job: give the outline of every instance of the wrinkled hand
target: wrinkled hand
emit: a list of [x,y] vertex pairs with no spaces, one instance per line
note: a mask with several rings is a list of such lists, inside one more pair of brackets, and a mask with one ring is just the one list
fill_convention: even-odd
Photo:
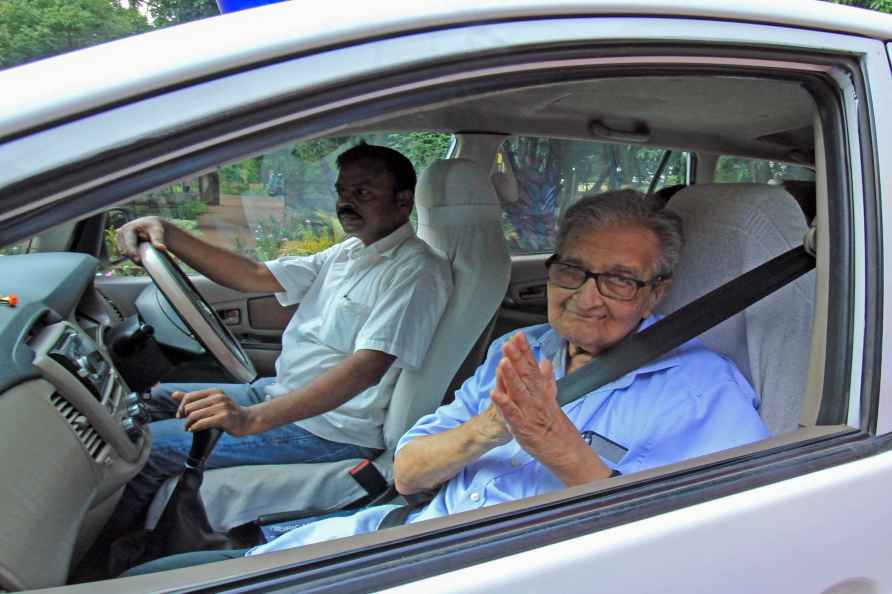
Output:
[[243,436],[251,433],[252,419],[249,407],[243,407],[238,404],[220,388],[211,388],[187,393],[178,391],[172,394],[172,398],[180,403],[176,414],[176,418],[186,418],[186,431],[194,432],[214,427],[219,428],[234,436]]
[[136,262],[140,262],[138,244],[142,241],[150,241],[155,248],[164,251],[168,251],[165,242],[165,228],[163,220],[157,217],[149,216],[130,221],[118,229],[116,235],[117,248],[120,254],[129,257]]
[[580,439],[578,431],[561,409],[557,401],[557,387],[551,362],[547,360],[537,365],[524,334],[519,331],[502,346],[503,357],[496,371],[496,387],[491,394],[492,401],[497,407],[514,437],[525,451],[547,465],[560,462],[577,444]]
[[493,403],[482,413],[477,418],[477,430],[485,442],[490,444],[494,447],[500,446],[512,440],[513,436],[507,423],[499,410],[498,406]]

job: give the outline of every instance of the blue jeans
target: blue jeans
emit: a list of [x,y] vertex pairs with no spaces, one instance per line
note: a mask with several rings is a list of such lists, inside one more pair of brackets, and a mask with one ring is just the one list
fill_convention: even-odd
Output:
[[[262,378],[250,384],[160,384],[152,389],[152,397],[147,406],[151,421],[148,425],[152,438],[152,450],[144,468],[128,484],[112,518],[111,532],[119,534],[140,526],[150,502],[164,481],[182,471],[192,443],[192,433],[185,431],[185,420],[174,418],[179,404],[170,397],[174,391],[190,392],[217,386],[242,406],[250,406],[265,401],[265,387],[273,383],[273,378]],[[323,439],[291,423],[286,424],[263,433],[239,437],[223,433],[204,468],[210,469],[249,465],[329,462],[353,458],[375,459],[381,450]]]

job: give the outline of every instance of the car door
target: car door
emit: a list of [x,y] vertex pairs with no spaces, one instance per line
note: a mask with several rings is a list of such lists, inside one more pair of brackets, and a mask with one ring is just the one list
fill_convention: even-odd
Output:
[[[2,164],[27,163],[27,169],[2,168],[0,227],[8,244],[159,186],[290,141],[337,133],[346,125],[360,131],[406,115],[417,121],[433,110],[441,129],[503,132],[496,112],[475,112],[471,102],[502,94],[519,102],[529,119],[542,106],[553,106],[561,121],[571,121],[573,110],[560,103],[574,94],[563,83],[632,80],[651,87],[659,115],[670,97],[654,81],[683,88],[703,79],[717,91],[744,79],[755,102],[760,90],[779,89],[764,117],[780,112],[785,94],[810,97],[817,180],[817,293],[808,391],[818,402],[814,418],[803,417],[801,428],[759,443],[660,468],[378,533],[181,571],[67,587],[68,592],[234,591],[543,591],[587,592],[592,590],[873,592],[888,589],[892,579],[883,544],[892,524],[885,496],[891,488],[889,366],[883,364],[892,340],[881,329],[891,310],[884,291],[892,243],[882,225],[890,218],[880,197],[892,195],[887,167],[892,153],[889,62],[884,43],[892,24],[866,22],[853,11],[834,12],[817,4],[799,13],[779,6],[751,8],[681,5],[636,9],[625,4],[532,7],[475,1],[450,7],[452,12],[402,14],[412,7],[380,7],[373,25],[357,33],[333,11],[314,21],[297,2],[261,11],[269,20],[261,40],[237,29],[260,21],[222,18],[218,26],[232,35],[228,48],[242,48],[245,54],[220,56],[223,66],[189,63],[187,72],[164,72],[165,93],[129,93],[116,86],[89,106],[57,105],[51,117],[35,109],[22,110],[25,122],[7,122]],[[678,110],[679,145],[738,155],[722,147],[734,138],[704,134],[714,101],[699,101],[702,112]],[[749,115],[746,126],[755,128],[761,119],[725,92],[722,116]],[[644,96],[638,94],[614,102],[644,118]],[[576,119],[575,138],[586,136],[586,116],[600,115],[591,109]],[[276,48],[297,29],[314,40]],[[542,86],[562,90],[537,103],[533,91]],[[784,146],[785,139],[767,133],[769,145]],[[195,44],[174,34],[179,49]],[[578,103],[597,106],[585,92]],[[203,28],[185,29],[200,38]]]

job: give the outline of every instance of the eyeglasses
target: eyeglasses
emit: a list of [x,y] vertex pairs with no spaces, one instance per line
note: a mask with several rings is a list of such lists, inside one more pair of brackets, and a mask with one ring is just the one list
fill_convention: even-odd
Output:
[[621,301],[631,301],[637,297],[639,289],[646,286],[654,287],[664,280],[664,276],[658,276],[648,282],[626,276],[609,273],[594,273],[580,267],[559,261],[559,254],[555,254],[544,262],[548,272],[548,282],[559,287],[575,290],[583,286],[589,278],[594,279],[599,292],[605,297]]
[[336,184],[334,189],[338,196],[344,198],[352,198],[360,202],[369,202],[380,196],[386,195],[384,194],[388,193],[382,190],[378,190],[363,186],[345,186]]

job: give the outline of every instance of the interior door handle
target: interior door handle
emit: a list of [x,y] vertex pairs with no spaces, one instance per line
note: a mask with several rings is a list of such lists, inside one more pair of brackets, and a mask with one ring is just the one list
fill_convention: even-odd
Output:
[[546,284],[536,284],[520,288],[516,291],[517,300],[520,302],[542,302],[546,297]]
[[231,308],[227,309],[219,309],[215,311],[223,323],[227,325],[239,325],[241,322],[241,313],[239,308]]

